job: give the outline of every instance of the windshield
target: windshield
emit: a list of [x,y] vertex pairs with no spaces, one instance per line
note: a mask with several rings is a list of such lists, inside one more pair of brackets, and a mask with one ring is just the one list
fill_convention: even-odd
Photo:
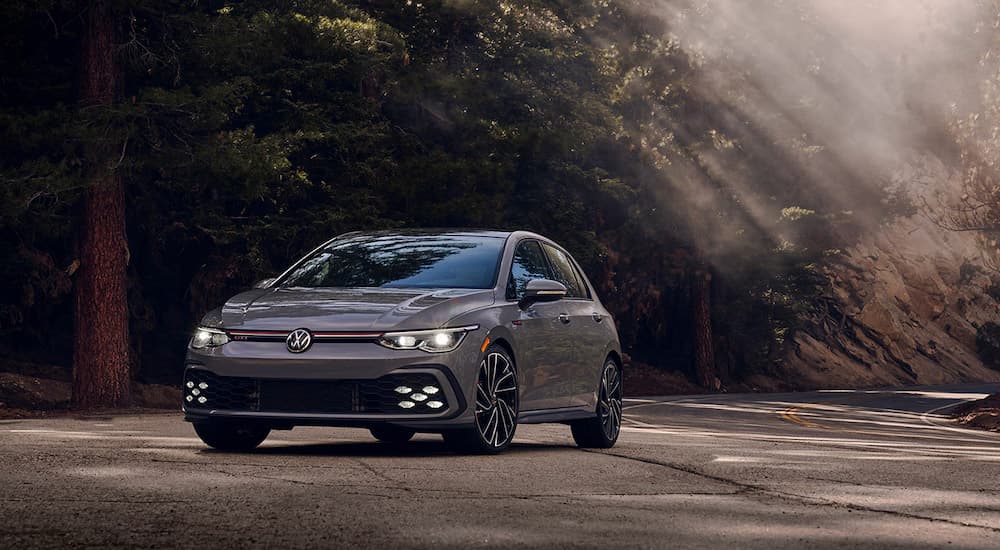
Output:
[[446,235],[357,235],[335,240],[306,259],[278,284],[283,287],[371,287],[394,288],[458,288],[485,289],[493,287],[505,240],[497,237]]

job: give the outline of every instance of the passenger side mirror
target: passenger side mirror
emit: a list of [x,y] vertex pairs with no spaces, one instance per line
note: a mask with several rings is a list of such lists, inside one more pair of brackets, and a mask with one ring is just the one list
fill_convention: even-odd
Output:
[[253,285],[253,289],[261,289],[269,287],[274,281],[275,283],[276,278],[267,278],[269,279],[264,279],[257,282]]
[[560,282],[544,279],[532,279],[526,284],[524,294],[518,303],[519,307],[524,310],[534,303],[539,302],[548,302],[557,301],[563,298],[567,295],[567,288]]

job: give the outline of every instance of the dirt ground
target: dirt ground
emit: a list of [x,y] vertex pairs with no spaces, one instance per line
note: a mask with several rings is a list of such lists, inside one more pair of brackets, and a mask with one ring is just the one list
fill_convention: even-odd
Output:
[[967,426],[993,431],[1000,431],[1000,393],[991,396],[985,399],[965,404],[955,409],[953,415],[958,421]]
[[639,362],[630,362],[625,365],[623,393],[627,397],[698,394],[706,391],[692,383],[681,373],[673,371],[665,371]]
[[[3,370],[11,365],[0,365],[0,419],[42,418],[72,416],[77,413],[70,409],[71,384],[65,371],[54,367],[46,370],[38,368],[19,368],[13,372]],[[133,382],[132,389],[133,404],[136,412],[147,412],[151,410],[180,410],[181,394],[179,387]]]

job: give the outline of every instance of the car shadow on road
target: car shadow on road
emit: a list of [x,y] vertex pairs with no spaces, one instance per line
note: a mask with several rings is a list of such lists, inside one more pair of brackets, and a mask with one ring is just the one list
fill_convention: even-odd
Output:
[[[341,442],[296,444],[264,446],[242,454],[251,455],[294,456],[322,456],[415,458],[454,457],[463,455],[452,450],[442,441],[415,441],[402,444],[391,444],[376,442]],[[576,450],[575,446],[569,445],[514,442],[501,456]],[[203,448],[199,453],[206,454],[234,454],[232,453]]]

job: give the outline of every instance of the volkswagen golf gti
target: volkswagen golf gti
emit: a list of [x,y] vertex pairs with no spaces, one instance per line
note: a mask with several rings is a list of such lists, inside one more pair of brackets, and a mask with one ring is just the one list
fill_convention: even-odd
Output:
[[617,441],[622,417],[622,361],[616,325],[576,261],[561,246],[542,236],[528,232],[410,230],[343,234],[323,244],[274,279],[265,280],[206,315],[189,343],[183,382],[183,411],[204,443],[220,450],[251,450],[273,431],[308,425],[368,428],[376,440],[401,444],[418,432],[441,433],[447,443],[462,452],[497,453],[509,447],[518,424],[549,422],[568,424],[579,447],[609,448]]

